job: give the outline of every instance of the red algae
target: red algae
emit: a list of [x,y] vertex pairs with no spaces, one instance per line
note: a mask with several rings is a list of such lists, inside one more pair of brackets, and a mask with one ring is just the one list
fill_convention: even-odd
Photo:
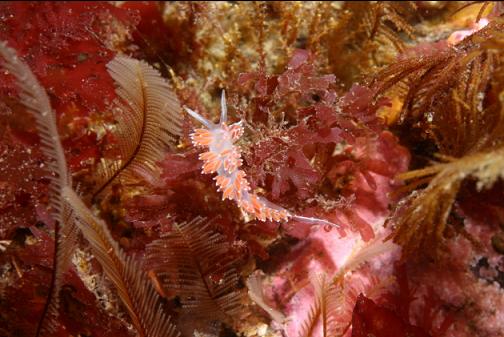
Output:
[[361,294],[358,299],[353,313],[352,322],[352,337],[370,336],[369,334],[379,337],[391,336],[404,337],[408,336],[415,337],[427,337],[431,336],[418,328],[407,324],[402,321],[390,310],[376,305],[373,301],[368,299]]
[[[457,5],[442,2],[341,4],[337,2],[284,4],[280,2],[134,2],[7,2],[0,4],[0,43],[0,48],[11,48],[30,69],[50,99],[57,133],[50,139],[61,142],[73,185],[60,187],[75,194],[73,209],[68,221],[80,220],[79,238],[72,247],[72,263],[64,273],[58,272],[58,236],[63,225],[56,220],[51,179],[62,172],[49,172],[44,150],[48,137],[39,130],[16,73],[5,70],[9,61],[0,58],[0,336],[175,336],[339,337],[498,337],[504,334],[504,229],[502,93],[504,89],[502,5],[487,2]],[[275,219],[256,217],[232,200],[224,200],[200,156],[203,150],[191,144],[191,136],[201,124],[186,115],[184,107],[195,110],[211,129],[220,114],[220,96],[224,89],[227,99],[227,125],[239,124],[244,133],[232,141],[251,192],[274,211],[284,210],[289,217]],[[156,76],[128,78],[119,84],[107,66],[118,56],[143,61]],[[168,117],[157,131],[145,127],[158,104]],[[136,159],[150,166],[119,180],[126,164]],[[158,139],[164,131],[174,133],[164,149],[153,149],[145,139]],[[170,83],[158,102],[148,101],[157,80]],[[132,122],[126,113],[136,104],[136,90],[146,103]],[[48,319],[49,300],[58,302],[57,314]],[[127,154],[125,142],[136,139],[135,151]],[[107,188],[96,193],[102,181],[111,175]],[[139,156],[141,146],[156,160]],[[104,252],[95,247],[101,241],[108,243]],[[50,299],[58,277],[59,293]],[[474,162],[485,155],[484,165]]]

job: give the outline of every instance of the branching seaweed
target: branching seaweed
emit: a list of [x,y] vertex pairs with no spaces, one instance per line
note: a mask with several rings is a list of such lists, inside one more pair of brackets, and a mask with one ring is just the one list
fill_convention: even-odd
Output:
[[336,282],[328,278],[327,275],[319,275],[311,281],[315,291],[315,297],[307,317],[303,322],[301,330],[300,337],[304,337],[319,336],[316,332],[320,329],[323,337],[339,337],[343,336],[347,333],[351,326],[352,313],[359,294],[364,294],[368,297],[375,299],[379,299],[396,279],[390,277],[381,279],[371,274],[364,270],[361,275],[355,278],[347,277]]
[[322,327],[322,337],[338,336],[341,335],[341,327],[337,323],[337,318],[341,313],[343,298],[342,288],[331,282],[326,275],[319,275],[312,281],[315,291],[315,297],[308,316],[303,323],[299,336],[302,337],[309,337],[313,336],[317,323],[320,323]]
[[116,134],[121,155],[121,161],[115,161],[110,165],[102,164],[99,174],[99,180],[93,199],[100,195],[115,182],[130,184],[136,181],[138,176],[156,180],[159,174],[156,163],[162,159],[165,149],[174,146],[177,137],[181,131],[181,108],[177,98],[167,81],[153,68],[144,62],[124,56],[117,56],[107,66],[110,74],[117,84],[117,94],[121,100],[116,104],[118,108]]
[[379,45],[391,46],[393,50],[401,52],[405,49],[404,39],[399,36],[399,30],[405,33],[413,39],[413,28],[401,17],[400,10],[401,4],[390,2],[345,2],[340,11],[340,16],[335,27],[328,32],[326,36],[328,63],[335,74],[348,85],[354,82],[357,78],[357,74],[361,74],[379,64],[379,49],[384,47]]
[[398,208],[397,215],[392,217],[394,223],[396,227],[393,235],[394,240],[406,248],[405,253],[410,253],[423,246],[431,246],[437,242],[442,241],[447,221],[462,183],[466,178],[473,178],[477,181],[476,185],[478,190],[490,188],[498,179],[504,179],[504,145],[490,152],[480,152],[457,159],[447,163],[441,163],[419,170],[411,171],[400,176],[403,180],[415,179],[411,184],[416,184],[419,180],[425,182],[425,179],[430,179],[429,185],[423,190],[413,193],[403,201],[402,207]]
[[184,312],[200,318],[212,320],[217,319],[231,324],[241,310],[243,293],[238,286],[239,278],[237,270],[236,260],[230,252],[230,247],[222,235],[209,229],[211,222],[203,218],[197,218],[190,222],[176,225],[173,232],[152,243],[147,246],[147,268],[153,271],[160,280],[164,293],[176,295],[180,300]]
[[406,125],[421,125],[427,136],[434,140],[440,153],[436,156],[446,162],[403,174],[399,177],[410,182],[403,190],[412,190],[424,184],[429,183],[424,190],[414,192],[402,202],[390,220],[395,226],[394,240],[406,247],[405,252],[410,253],[421,247],[434,244],[442,239],[451,210],[463,181],[468,178],[474,178],[478,190],[489,188],[501,177],[504,166],[503,146],[504,114],[501,101],[494,99],[500,97],[503,86],[502,77],[502,55],[498,52],[502,37],[501,31],[504,26],[504,21],[498,17],[486,27],[465,39],[454,47],[449,47],[423,55],[408,56],[378,74],[375,88],[379,94],[402,83],[407,85],[407,90],[399,123]]
[[386,93],[390,89],[407,86],[399,120],[399,124],[412,125],[419,122],[424,130],[436,141],[441,153],[457,157],[469,152],[481,149],[489,129],[499,121],[500,109],[483,109],[485,94],[490,84],[493,75],[499,68],[501,61],[493,47],[485,44],[497,37],[504,24],[503,20],[494,20],[488,26],[472,35],[453,47],[432,48],[430,52],[417,54],[413,52],[404,56],[396,63],[384,69],[374,76],[372,84],[376,94]]
[[47,300],[37,328],[37,336],[52,333],[57,325],[56,319],[58,315],[59,297],[63,276],[70,266],[73,253],[76,246],[77,230],[71,218],[71,210],[61,198],[61,189],[66,186],[71,186],[71,177],[68,171],[63,150],[58,133],[55,113],[51,107],[49,97],[30,69],[5,42],[0,42],[0,55],[3,59],[3,66],[15,79],[19,91],[20,101],[34,118],[38,134],[40,138],[42,151],[46,159],[46,170],[49,176],[50,183],[49,188],[49,202],[52,217],[57,221],[55,229],[55,244],[51,282]]
[[90,245],[92,252],[103,268],[104,272],[115,287],[119,296],[127,311],[136,330],[142,337],[153,336],[177,337],[178,334],[168,315],[162,310],[158,295],[134,258],[126,255],[112,237],[105,223],[94,215],[71,188],[65,186],[62,191],[62,196],[74,211],[76,224]]
[[[94,254],[102,266],[105,272],[117,289],[118,294],[130,316],[133,324],[141,336],[162,336],[173,337],[178,335],[168,316],[161,310],[157,294],[134,259],[125,255],[110,234],[105,223],[93,215],[77,194],[71,189],[71,181],[56,125],[56,116],[51,108],[48,96],[26,64],[19,60],[15,52],[3,42],[0,45],[0,54],[5,61],[4,66],[15,78],[20,89],[20,101],[34,117],[41,140],[43,152],[47,159],[47,165],[50,175],[50,204],[53,209],[52,215],[58,222],[56,233],[56,246],[52,279],[48,298],[37,331],[37,336],[51,333],[55,330],[58,307],[58,297],[63,275],[70,265],[73,251],[76,245],[77,227],[81,231],[89,243]],[[161,150],[148,148],[152,152]],[[155,86],[149,90],[157,90]]]

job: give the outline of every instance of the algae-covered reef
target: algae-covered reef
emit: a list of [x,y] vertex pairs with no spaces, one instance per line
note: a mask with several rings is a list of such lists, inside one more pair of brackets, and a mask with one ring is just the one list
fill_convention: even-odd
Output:
[[133,2],[1,2],[0,16],[0,336],[116,336],[379,337],[504,336],[504,8],[501,2]]

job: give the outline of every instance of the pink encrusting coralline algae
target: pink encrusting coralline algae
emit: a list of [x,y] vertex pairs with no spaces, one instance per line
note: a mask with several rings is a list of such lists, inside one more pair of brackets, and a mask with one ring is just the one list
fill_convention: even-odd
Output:
[[[275,303],[277,308],[287,316],[285,324],[275,324],[276,328],[283,331],[288,337],[298,337],[313,313],[312,308],[317,299],[317,288],[312,279],[316,275],[324,275],[334,282],[343,280],[341,305],[336,326],[342,336],[352,336],[352,312],[360,293],[374,300],[379,298],[395,284],[394,271],[394,263],[401,257],[401,248],[390,241],[383,240],[391,232],[382,226],[388,214],[377,210],[376,205],[361,203],[354,206],[353,211],[372,226],[375,238],[366,242],[358,232],[348,232],[343,238],[340,232],[321,228],[302,233],[293,228],[290,235],[297,235],[302,241],[286,256],[278,271],[264,282],[265,292],[269,297],[271,303]],[[392,191],[392,180],[373,173],[377,186],[373,193],[378,204],[386,202],[385,196]],[[312,336],[322,336],[322,328],[319,322],[312,332]],[[406,169],[408,161],[406,157],[402,169]],[[351,229],[352,223],[345,223],[344,227]],[[366,190],[365,184],[361,184],[359,188]]]
[[[417,294],[427,293],[430,288],[452,317],[453,325],[444,336],[450,337],[469,336],[479,336],[498,337],[503,336],[504,326],[504,257],[492,248],[491,240],[492,236],[499,232],[499,226],[504,218],[504,208],[495,206],[501,201],[494,199],[485,204],[469,200],[461,205],[461,214],[465,216],[464,225],[465,229],[468,233],[466,237],[458,237],[447,243],[446,252],[434,263],[430,261],[425,261],[410,269],[410,280],[418,285]],[[481,244],[477,247],[470,241],[477,237]],[[418,311],[419,307],[412,309]]]

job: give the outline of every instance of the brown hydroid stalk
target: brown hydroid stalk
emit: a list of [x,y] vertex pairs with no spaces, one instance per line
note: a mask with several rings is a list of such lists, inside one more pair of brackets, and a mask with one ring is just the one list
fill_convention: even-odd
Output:
[[51,107],[49,97],[30,69],[5,42],[0,42],[0,55],[3,60],[2,66],[15,78],[19,93],[20,101],[35,120],[37,132],[40,138],[41,148],[46,160],[46,170],[49,176],[50,183],[49,188],[49,204],[52,216],[56,221],[53,267],[48,297],[38,324],[36,335],[51,334],[55,329],[59,303],[58,298],[63,275],[68,269],[76,243],[77,232],[75,226],[71,220],[71,211],[60,197],[63,186],[71,186],[71,178],[68,172],[63,150],[58,134],[56,116]]
[[76,222],[84,237],[89,243],[93,254],[102,266],[105,274],[115,287],[118,295],[126,309],[137,332],[143,337],[174,337],[179,336],[174,326],[170,321],[170,317],[164,313],[159,302],[159,297],[136,261],[124,253],[112,237],[105,223],[94,215],[71,188],[64,187],[62,195],[74,211]]
[[181,108],[178,100],[167,81],[153,68],[144,62],[133,59],[126,56],[118,55],[107,66],[110,74],[116,83],[117,87],[116,92],[119,98],[116,104],[118,109],[116,132],[120,154],[122,158],[121,162],[115,162],[112,166],[101,165],[98,186],[93,195],[93,201],[116,181],[126,184],[135,182],[138,175],[154,179],[158,178],[157,162],[162,159],[166,149],[174,146],[176,139],[180,134],[182,121]]
[[219,319],[226,322],[231,322],[241,310],[243,293],[238,287],[239,278],[237,270],[236,259],[230,256],[230,247],[222,235],[209,229],[211,222],[199,217],[190,222],[176,225],[173,232],[147,246],[147,265],[159,278],[165,293],[177,295],[180,299],[184,311],[203,319]]

